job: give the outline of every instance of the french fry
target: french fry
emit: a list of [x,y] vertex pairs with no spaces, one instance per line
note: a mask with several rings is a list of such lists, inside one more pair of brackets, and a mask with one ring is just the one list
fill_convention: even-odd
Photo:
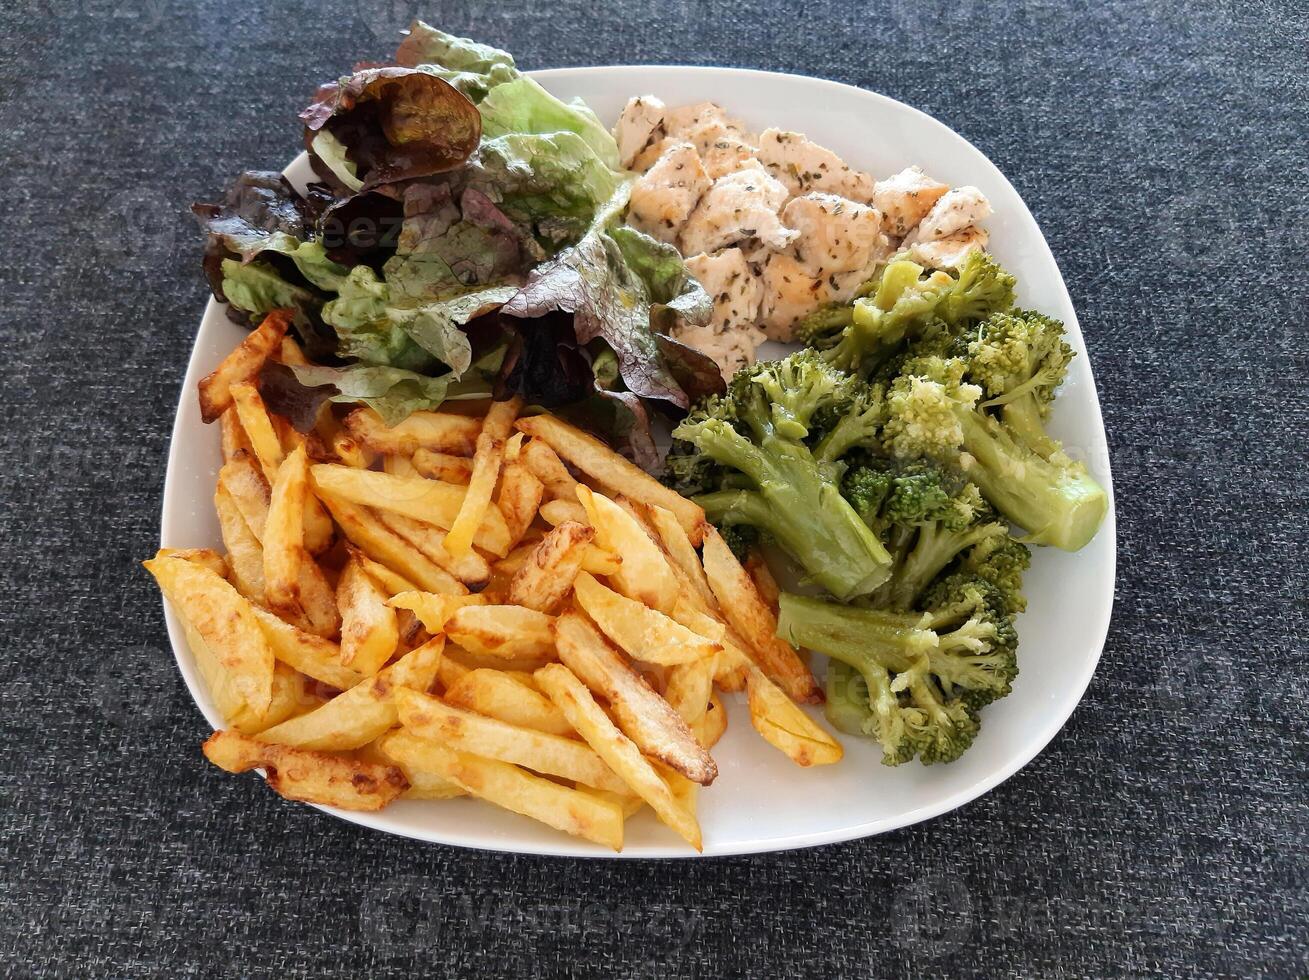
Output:
[[284,336],[281,342],[277,359],[283,364],[290,366],[307,366],[311,363],[298,342],[292,336]]
[[383,457],[383,471],[391,476],[413,478],[422,476],[414,466],[409,458],[401,455],[388,455]]
[[722,649],[721,644],[696,633],[661,613],[605,587],[589,574],[584,572],[577,576],[573,586],[575,600],[606,636],[633,658],[664,666],[675,666],[712,656]]
[[522,606],[544,613],[553,613],[572,588],[594,534],[593,528],[574,522],[565,522],[552,530],[533,550],[522,567],[516,572],[510,584],[508,598],[510,603]]
[[454,596],[430,593],[415,590],[396,594],[387,601],[388,605],[395,608],[411,610],[421,622],[424,628],[433,634],[444,632],[448,619],[457,611],[465,606],[485,604],[485,599],[479,595]]
[[365,570],[389,597],[407,591],[417,591],[417,586],[403,576],[386,566],[374,560],[358,548],[351,544],[346,544],[347,554],[356,559]]
[[[512,429],[513,422],[522,406],[522,398],[515,397],[505,401],[493,403],[485,418],[476,442],[472,474],[457,515],[450,528],[445,544],[448,551],[455,556],[463,556],[471,551],[475,536],[490,506],[503,461],[504,444]],[[506,527],[509,539],[504,548],[496,552],[503,557],[515,540]]]
[[698,545],[705,520],[703,508],[665,486],[595,438],[553,416],[539,415],[520,419],[515,423],[518,429],[549,444],[557,455],[590,476],[642,503],[660,505],[673,512],[694,544]]
[[751,553],[744,566],[754,584],[761,599],[776,617],[778,613],[778,606],[780,589],[768,565],[759,552],[756,550]]
[[307,458],[302,448],[281,461],[273,477],[271,499],[263,537],[265,592],[268,603],[274,610],[294,622],[304,616],[300,595],[301,568],[310,561],[303,540],[303,523],[307,486]]
[[[557,707],[534,688],[508,672],[485,668],[464,671],[462,675],[446,686],[444,700],[448,703],[509,724],[561,736],[572,736],[574,731]],[[452,658],[446,657],[442,664],[454,662]]]
[[243,450],[253,455],[253,449],[246,436],[234,407],[229,407],[221,413],[219,419],[221,430],[221,446],[222,456],[225,462],[229,461],[239,452]]
[[366,675],[376,674],[396,651],[400,638],[396,615],[381,587],[370,577],[360,561],[352,555],[343,568],[337,585],[336,598],[341,616],[341,663]]
[[577,676],[562,664],[549,664],[537,671],[536,677],[539,685],[588,744],[631,789],[649,804],[661,820],[698,850],[702,849],[701,831],[695,817],[674,797],[667,784],[642,755],[636,743],[616,727]]
[[498,670],[519,679],[533,687],[532,673],[546,662],[554,661],[555,657],[553,651],[546,655],[523,655],[511,657],[504,657],[471,651],[451,641],[449,648],[448,658],[457,659],[461,665],[469,670],[485,668]]
[[388,750],[388,740],[394,736],[408,737],[398,730],[394,730],[371,743],[356,750],[356,756],[364,761],[399,767],[410,787],[402,794],[401,799],[424,800],[443,800],[467,795],[463,790],[435,772],[407,765],[392,752]]
[[591,689],[607,701],[622,730],[644,753],[660,760],[697,783],[708,786],[717,775],[717,766],[675,710],[648,686],[645,680],[628,665],[586,619],[576,613],[566,613],[555,620],[555,641],[560,660]]
[[691,599],[689,591],[679,596],[671,617],[688,628],[719,643],[723,648],[716,661],[714,681],[717,686],[726,691],[740,691],[745,689],[747,668],[753,663],[746,651],[747,645],[730,628],[715,616],[700,611]]
[[447,636],[454,642],[474,653],[505,659],[521,657],[550,657],[554,651],[554,639],[551,628],[552,617],[520,606],[506,605],[474,605],[459,609],[447,620],[445,627]]
[[545,442],[539,439],[529,439],[523,447],[522,458],[525,463],[543,484],[548,499],[575,502],[577,481],[569,472],[554,450]]
[[204,755],[215,765],[229,772],[238,773],[261,767],[265,768],[267,785],[284,798],[360,811],[378,811],[402,794],[408,786],[399,767],[380,765],[342,756],[295,748],[263,741],[231,731],[218,731],[203,744]]
[[[316,464],[310,468],[312,481],[319,494],[333,499],[393,512],[446,529],[451,527],[459,513],[468,488],[417,477],[394,477],[384,473],[330,464]],[[484,510],[472,543],[500,557],[508,553],[510,542],[509,530],[498,507],[488,506]],[[447,537],[444,548],[454,554]]]
[[250,382],[241,382],[231,386],[231,396],[242,427],[254,451],[255,456],[266,479],[270,485],[274,483],[284,456],[283,449],[270,416],[256,385]]
[[725,706],[716,691],[711,695],[709,707],[697,733],[706,748],[712,748],[719,740],[726,731],[728,721]]
[[233,404],[232,385],[249,382],[258,375],[266,360],[280,348],[284,336],[294,317],[294,310],[278,309],[270,312],[263,320],[219,365],[213,372],[201,380],[198,385],[202,419],[206,423],[213,423]]
[[334,435],[328,445],[333,454],[342,464],[353,468],[367,470],[374,464],[377,454],[363,446],[346,431],[341,431]]
[[516,726],[449,705],[439,699],[407,690],[398,690],[394,696],[400,722],[407,731],[419,737],[436,742],[448,748],[521,766],[543,775],[559,777],[621,794],[628,788],[592,750],[580,741]]
[[342,691],[352,688],[364,679],[361,673],[340,663],[340,649],[337,644],[286,622],[267,610],[254,606],[253,611],[263,634],[277,660],[314,679]]
[[575,500],[552,499],[539,506],[539,515],[549,524],[556,527],[563,523],[571,521],[575,523],[590,524],[586,510]]
[[[496,500],[497,505],[504,516],[510,532],[511,543],[515,545],[520,541],[534,520],[542,500],[544,488],[541,482],[523,462],[517,460],[505,463]],[[522,433],[516,433],[514,437],[520,437]]]
[[610,578],[620,593],[662,612],[670,611],[677,598],[679,584],[662,550],[632,515],[612,501],[593,492],[586,486],[578,485],[578,496],[596,533],[596,543],[607,550],[622,556],[622,564]]
[[405,655],[391,666],[313,710],[259,733],[259,739],[295,747],[323,751],[344,751],[354,749],[373,741],[397,724],[399,698],[406,689],[426,691],[436,678],[445,638],[436,638]]
[[263,568],[263,554],[259,540],[250,529],[231,495],[220,481],[215,491],[214,502],[219,521],[221,535],[227,552],[226,561],[231,580],[241,594],[253,602],[260,603],[264,602],[265,586]]
[[722,610],[731,626],[748,644],[747,652],[769,678],[779,685],[794,700],[804,703],[817,703],[823,700],[822,689],[796,650],[776,636],[777,620],[759,594],[752,580],[714,528],[710,525],[704,532],[703,562],[707,578]]
[[350,413],[345,420],[346,428],[358,443],[373,452],[411,456],[419,449],[469,456],[474,455],[476,440],[482,428],[479,419],[453,414],[422,411],[413,413],[396,426],[388,427],[379,415],[370,408],[361,407]]
[[713,680],[718,654],[673,667],[670,671],[663,696],[672,708],[679,714],[704,746],[706,741],[701,734],[713,689]]
[[420,448],[415,451],[411,459],[412,464],[419,474],[428,478],[450,483],[466,485],[471,477],[473,464],[470,458]]
[[749,672],[747,681],[748,703],[752,724],[762,737],[802,767],[832,764],[840,761],[843,755],[843,747],[816,723],[756,666]]
[[575,789],[569,788],[510,764],[455,750],[405,732],[399,732],[385,737],[385,750],[410,766],[437,773],[470,794],[509,810],[533,818],[554,828],[618,850],[622,848],[623,814],[618,804]]
[[206,568],[222,578],[227,578],[228,567],[222,555],[212,549],[204,548],[173,549],[168,548],[161,548],[158,552],[156,557],[163,557],[176,558],[194,563]]
[[584,550],[582,562],[582,569],[593,575],[611,577],[615,575],[621,570],[622,558],[615,553],[599,547],[593,543]]
[[251,606],[226,580],[204,566],[176,558],[157,557],[144,563],[179,616],[205,645],[204,655],[211,655],[222,675],[209,687],[216,700],[230,707],[242,702],[253,715],[261,717],[267,714],[271,701],[275,658],[259,626]]
[[710,609],[715,608],[716,600],[706,578],[697,552],[685,530],[671,511],[661,506],[653,505],[648,508],[649,519],[674,567],[703,601],[705,608]]
[[368,508],[356,505],[329,495],[324,501],[332,515],[348,539],[367,556],[424,591],[463,595],[467,590],[463,585],[390,529]]
[[270,485],[264,478],[252,456],[239,451],[233,458],[225,463],[219,472],[219,484],[228,494],[244,519],[247,526],[258,542],[262,542],[271,495]]
[[445,545],[447,533],[436,526],[393,512],[378,509],[375,514],[385,525],[412,545],[434,563],[474,591],[484,588],[491,578],[491,568],[486,559],[475,551],[457,558],[450,554]]

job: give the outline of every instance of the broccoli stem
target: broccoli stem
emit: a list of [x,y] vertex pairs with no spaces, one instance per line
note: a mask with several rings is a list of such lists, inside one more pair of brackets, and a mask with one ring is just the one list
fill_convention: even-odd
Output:
[[865,678],[854,668],[838,660],[833,660],[828,663],[825,683],[826,699],[824,709],[826,717],[837,729],[848,734],[860,736],[866,735],[872,715],[870,704],[870,686]]
[[1061,456],[1048,461],[1003,426],[962,404],[955,410],[962,426],[964,452],[973,458],[965,467],[966,475],[1001,513],[1028,532],[1027,541],[1076,552],[1095,536],[1108,508],[1107,494],[1083,467]]
[[848,606],[821,599],[785,593],[780,597],[778,634],[796,646],[809,648],[849,665],[867,677],[870,670],[878,669],[901,673],[918,663],[922,655],[938,646],[937,634],[921,626],[924,616]]
[[1045,430],[1044,414],[1036,397],[1030,394],[1003,403],[1000,408],[1000,416],[1003,422],[1015,436],[1043,458],[1049,460],[1057,453],[1061,452],[1060,443],[1048,435]]
[[992,536],[1005,533],[1005,527],[999,524],[986,524],[974,525],[959,531],[948,530],[939,524],[929,524],[921,527],[913,547],[898,564],[895,576],[889,587],[889,601],[895,608],[906,609],[911,608],[921,593],[951,561],[966,549]]

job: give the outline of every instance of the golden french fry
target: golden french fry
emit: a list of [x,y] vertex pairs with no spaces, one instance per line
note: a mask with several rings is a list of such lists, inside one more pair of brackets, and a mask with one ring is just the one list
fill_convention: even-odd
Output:
[[428,478],[450,483],[466,485],[472,476],[472,460],[467,457],[421,449],[415,451],[411,459],[412,464],[419,474]]
[[[514,725],[560,736],[570,736],[575,733],[557,707],[533,687],[525,683],[515,673],[487,668],[464,670],[461,676],[446,685],[444,699],[447,703]],[[448,656],[442,663],[456,662]]]
[[[315,464],[310,470],[313,483],[319,494],[336,500],[393,512],[446,529],[451,527],[459,513],[468,488],[419,477],[395,477],[385,473],[330,464]],[[500,557],[508,552],[510,544],[509,530],[502,513],[493,505],[484,509],[472,543]],[[444,547],[453,555],[447,536]]]
[[590,520],[586,510],[575,500],[552,499],[539,506],[539,515],[549,524],[556,527],[563,523],[570,521],[576,523],[589,524]]
[[457,558],[450,554],[445,545],[447,533],[436,526],[391,511],[377,510],[376,514],[383,524],[407,541],[434,563],[474,591],[485,588],[491,577],[490,564],[482,555],[474,551]]
[[255,384],[248,382],[242,382],[231,386],[230,392],[242,427],[249,441],[266,480],[271,484],[275,483],[277,474],[284,456],[282,445],[263,400]]
[[553,416],[540,415],[517,420],[516,427],[530,436],[542,439],[562,458],[590,476],[642,503],[662,505],[674,513],[694,544],[698,545],[705,517],[703,508],[665,486],[595,438]]
[[607,701],[621,729],[644,753],[662,761],[697,783],[709,785],[717,775],[716,764],[675,710],[648,685],[619,655],[583,616],[569,612],[555,620],[555,638],[559,659],[591,689]]
[[219,484],[229,495],[244,519],[248,528],[258,542],[262,542],[272,490],[252,457],[244,452],[238,452],[234,457],[223,465],[219,472]]
[[364,679],[361,673],[340,663],[340,649],[337,644],[286,622],[267,610],[254,605],[253,611],[263,634],[277,660],[312,678],[343,691],[352,688]]
[[253,448],[245,434],[236,411],[234,407],[229,407],[222,412],[219,419],[221,428],[221,448],[224,461],[229,461],[239,452],[243,450],[253,456]]
[[384,591],[368,574],[361,562],[352,556],[343,567],[337,586],[336,599],[341,615],[341,662],[367,676],[375,674],[385,665],[397,648],[400,637],[395,611],[389,606]]
[[702,600],[706,609],[714,608],[716,601],[707,581],[697,552],[685,530],[671,511],[661,506],[653,505],[647,511],[650,521],[674,567]]
[[222,578],[227,578],[228,567],[222,555],[212,549],[204,548],[173,549],[168,548],[161,548],[157,553],[156,557],[163,557],[176,558],[194,563],[206,568]]
[[311,363],[297,341],[292,336],[284,336],[281,342],[278,357],[281,363],[290,366],[306,366]]
[[329,449],[342,464],[354,468],[368,470],[376,460],[376,454],[363,446],[346,431],[340,431],[334,435],[328,445]]
[[553,613],[572,588],[594,533],[593,528],[574,522],[565,522],[552,530],[533,550],[522,567],[515,573],[509,588],[509,602],[545,613]]
[[373,741],[398,723],[398,698],[406,688],[425,692],[436,678],[445,638],[436,638],[405,655],[391,666],[313,710],[261,732],[259,739],[295,747],[323,751],[344,751],[354,749]]
[[744,652],[748,646],[730,628],[715,616],[702,612],[690,598],[690,591],[680,595],[672,613],[673,618],[688,628],[719,643],[723,648],[716,660],[714,683],[724,691],[744,691],[747,671],[752,662],[748,654]]
[[597,788],[623,793],[627,787],[593,751],[580,741],[516,726],[449,705],[436,698],[401,689],[394,695],[400,722],[410,733],[453,749],[521,766],[543,775],[554,776],[582,783]]
[[706,748],[712,748],[726,731],[728,721],[725,706],[716,691],[711,695],[709,707],[696,734]]
[[588,573],[582,572],[577,576],[573,586],[575,600],[606,636],[633,658],[664,666],[683,664],[711,656],[722,649],[721,644],[696,633],[656,610],[607,588]]
[[414,590],[396,594],[387,601],[388,605],[395,608],[411,610],[430,633],[435,634],[443,632],[449,619],[456,611],[465,606],[485,604],[485,599],[479,595],[454,596],[442,594],[435,594]]
[[262,548],[257,537],[250,529],[231,495],[220,481],[215,491],[214,502],[220,525],[220,532],[227,552],[226,562],[233,583],[242,595],[254,602],[260,603],[264,601],[265,589]]
[[468,589],[389,528],[369,509],[328,495],[324,501],[332,515],[348,539],[367,556],[424,591],[463,595]]
[[575,501],[577,481],[568,471],[564,464],[545,441],[538,439],[529,439],[523,447],[522,458],[525,463],[544,485],[546,496],[552,500]]
[[249,603],[223,578],[204,566],[176,558],[157,557],[143,563],[179,616],[202,641],[218,666],[222,667],[222,676],[210,689],[216,700],[231,706],[239,702],[244,703],[253,715],[261,717],[267,714],[271,702],[274,667],[274,657]]
[[704,746],[705,740],[700,737],[713,688],[714,675],[718,654],[673,667],[669,673],[663,696],[673,709],[679,714]]
[[215,765],[229,772],[238,773],[261,767],[267,771],[266,782],[275,792],[288,799],[333,806],[348,810],[377,811],[401,795],[408,786],[399,767],[380,765],[342,756],[279,745],[229,731],[218,731],[203,744],[204,755]]
[[747,681],[748,705],[753,726],[764,739],[784,753],[800,766],[835,764],[843,757],[843,747],[792,701],[787,696],[781,688],[771,682],[759,668],[755,667],[749,671]]
[[388,740],[394,736],[408,737],[397,729],[356,750],[356,756],[364,761],[399,767],[410,787],[402,794],[401,799],[430,800],[443,800],[467,795],[463,790],[435,772],[406,764],[388,749]]
[[270,312],[256,329],[249,334],[220,364],[214,371],[199,382],[199,398],[203,422],[210,423],[218,419],[233,403],[231,388],[235,384],[248,382],[257,376],[267,359],[279,349],[284,336],[294,317],[294,310],[278,309]]
[[542,500],[544,489],[541,482],[523,462],[517,460],[505,463],[496,502],[504,517],[509,528],[511,543],[517,544],[532,524]]
[[445,627],[447,636],[453,641],[471,652],[505,659],[521,657],[546,657],[554,653],[554,638],[551,630],[552,618],[544,613],[514,605],[474,605],[459,609],[447,620]]
[[511,657],[504,657],[471,651],[452,642],[448,646],[448,658],[457,659],[462,666],[468,670],[484,668],[499,670],[517,678],[532,686],[531,676],[534,671],[545,663],[556,659],[553,651],[546,655],[526,655]]
[[417,591],[417,586],[399,573],[376,561],[352,544],[346,544],[346,550],[348,555],[356,559],[365,570],[389,597],[407,591]]
[[630,513],[612,501],[595,493],[583,485],[578,485],[578,496],[596,533],[596,544],[623,557],[620,567],[610,578],[620,593],[662,612],[670,611],[679,593],[679,584],[662,550]]
[[303,541],[304,506],[307,494],[307,458],[302,448],[284,459],[276,470],[272,485],[271,499],[263,537],[265,592],[268,603],[276,611],[294,622],[303,617],[300,595],[301,568],[310,560]]
[[780,589],[769,567],[757,549],[751,553],[744,566],[754,584],[761,599],[776,617],[778,613],[778,606]]
[[391,476],[413,478],[422,476],[408,457],[397,455],[385,455],[383,459],[383,471]]
[[822,689],[796,650],[776,636],[777,620],[760,595],[753,581],[714,528],[710,525],[704,532],[703,561],[707,579],[730,626],[749,644],[746,651],[770,679],[779,685],[792,699],[804,703],[817,703],[823,700]]
[[[522,406],[522,399],[516,396],[506,401],[493,403],[485,418],[476,442],[472,474],[457,515],[446,538],[446,548],[452,555],[463,556],[471,551],[475,536],[491,503],[503,461],[504,444],[512,429],[513,422]],[[503,556],[516,540],[505,526],[510,541],[497,554]]]
[[593,543],[584,550],[582,561],[582,569],[593,575],[612,577],[621,569],[622,558],[615,553],[599,547]]
[[412,456],[419,448],[471,457],[474,453],[476,441],[482,427],[478,419],[460,415],[424,411],[414,412],[396,426],[388,427],[378,414],[370,408],[360,407],[345,418],[346,428],[358,443],[373,452]]
[[387,736],[384,742],[385,750],[407,765],[439,774],[468,793],[508,810],[533,818],[554,828],[618,850],[622,847],[623,812],[616,803],[559,784],[510,764],[456,750],[405,732],[398,732]]
[[631,789],[649,804],[661,820],[698,850],[702,849],[701,833],[695,817],[675,799],[668,786],[643,756],[636,743],[616,727],[575,674],[562,664],[550,664],[540,669],[536,676],[539,685],[588,744]]

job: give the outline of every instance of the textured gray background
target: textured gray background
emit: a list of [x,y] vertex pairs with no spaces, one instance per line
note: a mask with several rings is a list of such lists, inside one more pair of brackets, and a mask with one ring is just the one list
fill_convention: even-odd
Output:
[[1045,229],[1078,307],[1101,387],[1117,485],[1121,552],[1116,615],[1099,673],[1066,729],[1034,764],[983,799],[929,824],[862,842],[790,854],[692,863],[565,863],[420,846],[353,828],[208,768],[197,750],[205,729],[171,664],[156,594],[136,562],[154,551],[167,437],[204,292],[187,204],[212,195],[242,166],[278,167],[297,149],[294,115],[317,81],[391,49],[390,34],[417,9],[408,1],[4,0],[0,15],[0,445],[0,740],[0,969],[5,976],[537,975],[1302,976],[1309,970],[1306,522],[1307,115],[1306,6],[1218,0],[1060,4],[1045,1],[911,0],[710,5],[692,1],[434,2],[418,11],[439,25],[511,47],[525,67],[637,61],[707,63],[813,73],[877,90],[924,108],[978,144],[1012,179]]

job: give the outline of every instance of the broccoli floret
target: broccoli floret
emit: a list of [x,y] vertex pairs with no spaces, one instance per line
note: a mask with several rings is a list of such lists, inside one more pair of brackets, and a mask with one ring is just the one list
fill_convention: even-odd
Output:
[[803,317],[793,328],[793,336],[795,340],[807,346],[823,349],[834,344],[845,328],[853,321],[853,307],[849,304],[834,304],[822,307]]
[[[996,649],[1002,659],[1013,649],[991,643],[983,610],[957,624],[942,619],[943,633],[931,629],[932,614],[898,613],[839,604],[821,599],[785,593],[781,596],[778,635],[794,644],[815,650],[857,671],[867,684],[867,708],[857,702],[858,689],[846,683],[837,711],[844,727],[859,721],[855,709],[865,708],[860,730],[879,739],[885,764],[898,765],[916,756],[925,764],[954,761],[970,746],[978,731],[977,706],[1002,688],[989,665],[972,666],[963,658],[984,656]],[[942,677],[935,672],[934,662],[946,672]],[[837,671],[838,685],[849,676]]]
[[723,524],[718,530],[724,541],[737,559],[743,564],[757,548],[759,541],[759,534],[756,528],[747,524]]
[[[888,577],[892,559],[878,538],[840,493],[839,467],[822,465],[805,442],[819,417],[850,401],[852,380],[831,369],[813,351],[802,351],[782,360],[741,369],[733,378],[726,396],[699,405],[674,431],[674,438],[693,445],[695,451],[728,470],[717,491],[695,497],[715,525],[751,525],[766,533],[803,568],[811,579],[840,599],[869,594]],[[685,458],[678,466],[688,471],[699,464]],[[694,453],[684,447],[678,453],[687,458]]]
[[943,325],[948,332],[957,332],[995,312],[1007,310],[1013,306],[1015,280],[983,252],[972,252],[954,276],[939,270],[923,277],[924,268],[905,258],[889,262],[873,295],[854,302],[850,324],[844,328],[838,340],[823,351],[823,356],[835,367],[867,376],[875,372],[905,344],[917,340],[930,326]]
[[1023,432],[1014,430],[979,406],[980,387],[964,382],[970,364],[959,358],[922,357],[906,363],[907,374],[895,381],[885,398],[889,419],[883,429],[884,449],[893,456],[908,459],[929,458],[959,470],[1001,514],[1027,531],[1027,541],[1076,551],[1092,539],[1107,512],[1107,494],[1083,467],[1058,450],[1048,455],[1030,444]]

